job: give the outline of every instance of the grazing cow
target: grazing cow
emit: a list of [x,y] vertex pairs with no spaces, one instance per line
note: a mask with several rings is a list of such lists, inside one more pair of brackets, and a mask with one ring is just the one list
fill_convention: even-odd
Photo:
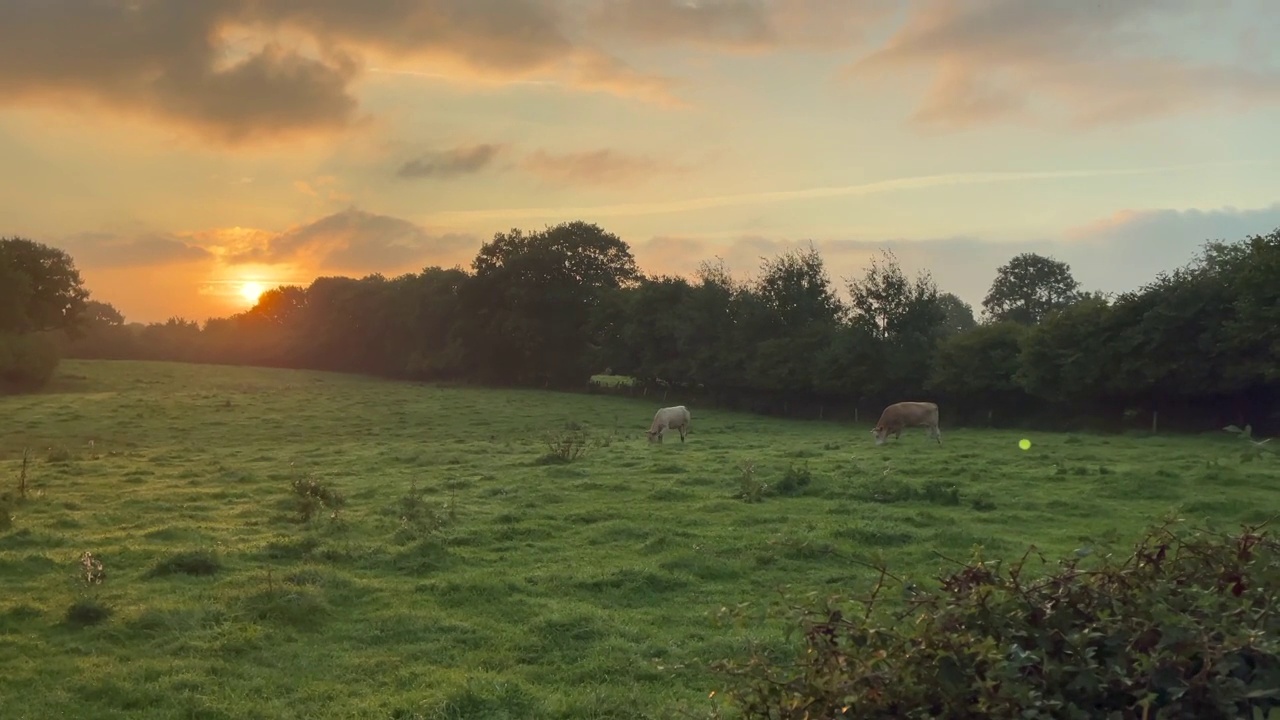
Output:
[[875,437],[875,445],[882,445],[891,433],[895,438],[900,438],[900,432],[906,427],[925,427],[929,429],[929,435],[941,445],[941,434],[938,426],[939,418],[938,406],[931,402],[899,402],[886,407],[872,433]]
[[650,428],[646,433],[650,442],[654,442],[655,436],[660,444],[663,439],[663,434],[666,429],[678,429],[682,444],[690,428],[691,415],[684,405],[659,409],[655,415]]

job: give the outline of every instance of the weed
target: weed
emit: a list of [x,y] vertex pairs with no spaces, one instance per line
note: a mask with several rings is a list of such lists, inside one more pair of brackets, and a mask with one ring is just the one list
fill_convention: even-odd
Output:
[[408,492],[398,500],[394,510],[399,521],[399,526],[396,533],[396,541],[402,544],[436,535],[456,521],[457,517],[456,501],[452,499],[439,505],[429,503],[424,499],[425,491],[417,487],[416,481],[411,481]]
[[767,484],[757,479],[755,473],[755,463],[750,461],[745,461],[739,464],[739,488],[738,497],[749,503],[756,503],[762,501],[768,488]]
[[575,423],[569,423],[564,430],[547,433],[546,442],[549,452],[539,459],[539,464],[556,464],[573,462],[585,456],[593,445],[592,439],[589,434]]
[[337,520],[339,510],[345,505],[345,497],[335,489],[328,487],[312,476],[308,475],[296,478],[291,482],[292,491],[299,498],[296,507],[297,518],[301,522],[309,522],[323,507],[331,510],[331,519]]
[[30,451],[28,447],[24,447],[23,450],[21,464],[19,472],[18,485],[18,489],[19,497],[24,499],[27,497],[28,479],[28,471],[30,455]]
[[58,446],[49,448],[46,458],[46,462],[57,464],[66,463],[70,462],[73,458],[71,451],[65,447]]
[[1240,461],[1244,463],[1252,462],[1263,457],[1272,451],[1266,445],[1272,439],[1254,440],[1251,425],[1247,424],[1242,429],[1234,425],[1227,425],[1223,430],[1235,434],[1247,443],[1240,453]]
[[802,468],[797,468],[794,464],[788,467],[782,478],[775,484],[774,489],[779,495],[797,495],[803,493],[808,487],[813,479],[807,461]]
[[90,552],[86,551],[81,554],[80,562],[82,578],[87,585],[98,585],[104,582],[106,577],[106,573],[103,563]]

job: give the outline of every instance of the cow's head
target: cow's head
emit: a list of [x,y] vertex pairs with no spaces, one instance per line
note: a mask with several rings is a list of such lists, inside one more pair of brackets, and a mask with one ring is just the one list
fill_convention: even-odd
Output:
[[878,424],[871,432],[875,438],[875,444],[878,446],[883,445],[887,438],[888,432],[889,432],[887,427]]
[[660,441],[661,439],[661,431],[646,431],[646,435],[648,439],[648,441],[652,443],[656,439]]

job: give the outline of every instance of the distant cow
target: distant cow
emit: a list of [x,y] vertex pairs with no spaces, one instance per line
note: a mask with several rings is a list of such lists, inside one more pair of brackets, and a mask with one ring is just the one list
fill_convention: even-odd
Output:
[[682,444],[690,428],[691,415],[684,405],[659,409],[655,415],[650,428],[646,433],[649,441],[653,442],[656,436],[658,442],[662,442],[665,429],[678,429]]
[[871,431],[875,436],[875,445],[882,445],[891,433],[895,438],[900,438],[900,432],[906,427],[925,427],[929,429],[929,435],[941,445],[941,434],[938,426],[939,418],[938,406],[931,402],[898,402],[885,408],[875,428]]

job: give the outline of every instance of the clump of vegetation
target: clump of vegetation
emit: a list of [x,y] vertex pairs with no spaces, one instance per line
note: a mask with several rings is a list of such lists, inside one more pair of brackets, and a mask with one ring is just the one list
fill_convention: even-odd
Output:
[[802,494],[812,482],[812,475],[807,462],[801,467],[791,464],[778,482],[771,484],[758,479],[754,462],[744,460],[739,467],[739,488],[735,496],[749,503],[761,502],[767,497],[776,495],[791,496]]
[[19,497],[23,499],[27,498],[28,482],[28,472],[30,457],[30,451],[28,447],[24,447],[23,450],[17,486]]
[[782,478],[774,485],[774,489],[778,494],[789,496],[802,494],[808,488],[812,481],[812,475],[807,462],[801,467],[797,468],[794,464],[788,467]]
[[48,448],[46,459],[47,463],[65,463],[69,462],[74,458],[71,452],[68,448],[61,446]]
[[300,522],[308,522],[323,508],[329,509],[331,519],[337,520],[340,509],[345,506],[345,498],[339,491],[324,484],[312,476],[308,475],[296,478],[291,482],[292,491],[297,497],[296,514]]
[[442,531],[457,520],[456,502],[452,500],[436,505],[425,500],[425,491],[417,487],[417,483],[412,480],[408,492],[398,500],[395,509],[400,524],[396,534],[396,540],[402,543],[438,535]]
[[[66,624],[77,626],[87,626],[99,624],[109,618],[112,613],[111,608],[92,596],[80,596],[67,610],[64,617]],[[80,557],[78,577],[85,587],[99,586],[105,581],[106,575],[103,563],[89,551],[84,551]]]
[[1241,452],[1240,459],[1243,463],[1251,462],[1259,459],[1272,451],[1265,445],[1272,439],[1254,440],[1251,425],[1247,424],[1242,429],[1233,424],[1225,427],[1225,431],[1235,434],[1247,443]]
[[[1280,705],[1280,571],[1280,544],[1256,525],[1230,535],[1185,530],[1173,519],[1147,531],[1128,558],[1082,552],[1055,564],[1036,574],[1027,566],[1032,550],[1011,565],[983,560],[980,554],[940,578],[936,589],[924,590],[899,580],[882,565],[874,565],[878,578],[865,598],[837,598],[787,610],[791,626],[804,632],[795,653],[770,653],[753,646],[745,658],[719,661],[714,667],[728,683],[724,697],[747,717],[772,718],[1048,718],[1235,718]],[[904,584],[902,595],[886,593],[891,581]]]
[[768,485],[755,477],[755,462],[745,461],[739,465],[739,488],[738,497],[749,503],[754,503],[762,501],[768,489]]
[[80,558],[81,574],[86,585],[100,585],[105,581],[106,575],[105,569],[103,563],[90,552],[85,550]]
[[561,464],[573,462],[585,456],[594,445],[593,440],[589,434],[577,424],[571,423],[562,430],[548,433],[546,437],[548,453],[540,458],[539,464]]
[[[917,501],[946,506],[960,505],[962,501],[960,487],[952,482],[941,480],[929,480],[917,486],[907,481],[892,477],[887,474],[862,484],[858,491],[858,495],[867,501],[885,504]],[[977,509],[994,509],[994,504],[988,499],[978,499],[970,502]]]
[[216,574],[222,567],[221,561],[217,554],[212,551],[201,549],[176,553],[156,563],[147,573],[147,577],[159,577],[177,574],[182,574],[194,576],[210,576]]

